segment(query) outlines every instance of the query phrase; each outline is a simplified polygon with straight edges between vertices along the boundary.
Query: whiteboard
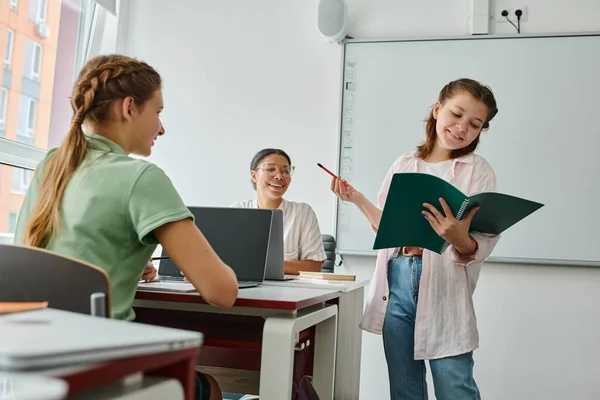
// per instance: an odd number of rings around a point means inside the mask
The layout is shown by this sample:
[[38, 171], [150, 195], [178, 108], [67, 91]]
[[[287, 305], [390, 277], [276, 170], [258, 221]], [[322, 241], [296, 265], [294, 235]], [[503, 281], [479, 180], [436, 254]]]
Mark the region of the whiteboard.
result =
[[[463, 77], [473, 78], [491, 87], [496, 97], [499, 113], [483, 133], [477, 153], [485, 157], [495, 170], [498, 182], [498, 191], [544, 203], [545, 207], [504, 232], [492, 255], [495, 259], [518, 260], [553, 260], [557, 263], [575, 264], [579, 261], [596, 265], [600, 260], [600, 213], [597, 208], [600, 201], [600, 111], [600, 37], [596, 34], [555, 36], [477, 37], [442, 39], [384, 41], [349, 41], [344, 44], [339, 159], [339, 173], [373, 202], [388, 169], [401, 154], [413, 150], [424, 138], [424, 121], [441, 88], [450, 81]], [[363, 215], [351, 204], [338, 201], [336, 215], [337, 246], [341, 254], [373, 254], [374, 235]]]

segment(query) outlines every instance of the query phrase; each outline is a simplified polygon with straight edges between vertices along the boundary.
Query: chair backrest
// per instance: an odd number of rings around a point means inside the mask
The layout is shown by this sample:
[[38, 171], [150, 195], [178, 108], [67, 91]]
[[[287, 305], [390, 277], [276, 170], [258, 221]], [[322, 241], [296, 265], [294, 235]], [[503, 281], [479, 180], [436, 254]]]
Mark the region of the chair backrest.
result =
[[57, 309], [85, 314], [110, 317], [109, 278], [105, 271], [99, 268], [74, 259], [68, 258], [46, 250], [32, 247], [15, 245], [0, 245], [0, 302], [33, 302], [48, 301], [48, 307]]
[[336, 259], [336, 242], [335, 238], [331, 235], [327, 234], [322, 234], [322, 239], [324, 248], [326, 255], [326, 260], [323, 264], [322, 268], [322, 272], [334, 272], [334, 268]]

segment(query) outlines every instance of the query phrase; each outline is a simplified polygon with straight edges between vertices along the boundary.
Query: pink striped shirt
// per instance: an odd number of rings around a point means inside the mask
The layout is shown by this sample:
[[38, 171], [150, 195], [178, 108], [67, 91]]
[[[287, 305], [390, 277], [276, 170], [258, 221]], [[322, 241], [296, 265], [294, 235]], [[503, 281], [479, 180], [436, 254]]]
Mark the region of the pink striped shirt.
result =
[[[415, 326], [415, 344], [414, 355], [415, 359], [435, 359], [463, 354], [476, 349], [480, 345], [472, 296], [474, 292], [483, 262], [491, 253], [500, 237], [472, 232], [471, 236], [478, 242], [478, 250], [473, 256], [463, 257], [450, 245], [442, 255], [425, 250], [423, 256], [423, 267], [419, 292]], [[454, 160], [450, 169], [444, 178], [467, 195], [487, 191], [496, 191], [496, 180], [494, 170], [482, 156], [470, 154]], [[387, 278], [387, 262], [396, 249], [385, 249], [378, 252], [375, 270], [362, 322], [361, 328], [372, 333], [381, 334], [384, 321], [389, 293]], [[400, 172], [418, 172], [418, 158], [415, 151], [400, 156], [389, 169], [378, 195], [378, 208], [383, 208], [393, 174]]]

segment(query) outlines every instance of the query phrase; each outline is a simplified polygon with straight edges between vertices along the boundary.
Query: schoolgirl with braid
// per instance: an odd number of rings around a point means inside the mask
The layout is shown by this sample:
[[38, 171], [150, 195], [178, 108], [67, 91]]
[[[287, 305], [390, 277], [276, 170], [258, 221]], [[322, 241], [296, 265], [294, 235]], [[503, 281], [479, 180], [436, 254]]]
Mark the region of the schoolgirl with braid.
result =
[[[138, 283], [157, 244], [161, 244], [172, 259], [207, 302], [220, 307], [231, 307], [237, 297], [238, 288], [235, 274], [218, 257], [194, 223], [192, 215], [163, 171], [152, 163], [130, 157], [130, 153], [148, 157], [157, 139], [166, 133], [159, 116], [163, 108], [161, 77], [149, 64], [121, 55], [106, 55], [90, 59], [80, 72], [74, 87], [71, 101], [73, 116], [69, 131], [60, 147], [50, 150], [36, 170], [19, 215], [14, 243], [42, 248], [95, 265], [105, 270], [110, 279], [111, 316], [117, 319], [134, 320], [132, 305]], [[207, 375], [198, 374], [197, 379], [197, 399], [222, 399], [222, 394], [215, 380]]]

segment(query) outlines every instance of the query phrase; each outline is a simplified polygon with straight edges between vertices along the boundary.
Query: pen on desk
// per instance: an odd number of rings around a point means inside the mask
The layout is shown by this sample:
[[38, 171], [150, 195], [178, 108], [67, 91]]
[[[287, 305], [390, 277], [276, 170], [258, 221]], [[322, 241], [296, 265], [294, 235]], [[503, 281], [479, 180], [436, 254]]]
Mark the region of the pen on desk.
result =
[[152, 257], [151, 259], [152, 261], [159, 260], [169, 259], [171, 257], [165, 256], [162, 256], [158, 257]]
[[[338, 179], [336, 178], [339, 178], [332, 172], [320, 163], [317, 163], [318, 166], [334, 178]], [[346, 188], [348, 187], [348, 183], [344, 181], [342, 181]]]

